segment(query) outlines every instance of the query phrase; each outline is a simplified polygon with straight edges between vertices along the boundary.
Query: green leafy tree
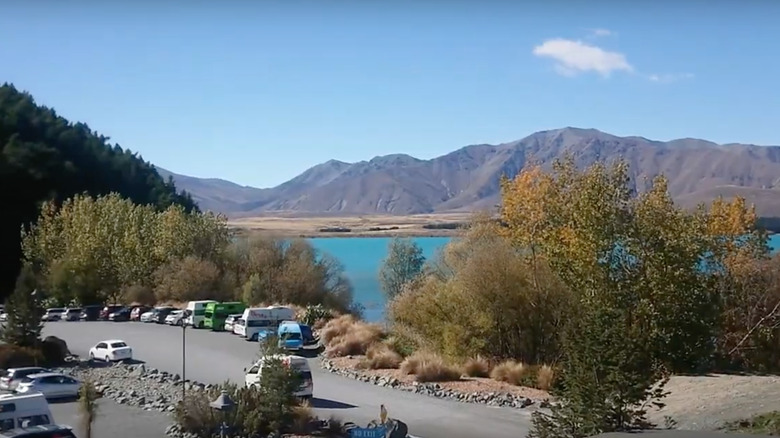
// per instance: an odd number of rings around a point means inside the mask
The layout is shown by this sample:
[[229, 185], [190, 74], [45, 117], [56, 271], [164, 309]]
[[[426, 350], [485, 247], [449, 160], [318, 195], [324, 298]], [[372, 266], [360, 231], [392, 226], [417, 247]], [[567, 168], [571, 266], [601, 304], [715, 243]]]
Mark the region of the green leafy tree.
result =
[[383, 262], [379, 274], [380, 283], [383, 291], [388, 298], [393, 298], [402, 292], [405, 286], [419, 277], [423, 270], [425, 259], [421, 248], [415, 242], [410, 239], [394, 238], [389, 245], [387, 258]]
[[262, 395], [262, 399], [266, 401], [261, 407], [261, 413], [268, 423], [271, 432], [282, 433], [293, 421], [295, 408], [300, 403], [295, 395], [303, 382], [301, 373], [284, 364], [279, 356], [266, 358], [260, 380], [260, 384], [257, 389]]
[[52, 208], [72, 196], [83, 193], [95, 196], [116, 192], [140, 205], [150, 205], [152, 209], [163, 210], [173, 204], [180, 204], [187, 212], [198, 208], [187, 193], [178, 193], [172, 181], [161, 178], [154, 166], [143, 160], [134, 152], [111, 143], [109, 138], [95, 132], [83, 123], [73, 123], [59, 116], [53, 109], [38, 105], [30, 94], [20, 91], [10, 84], [2, 84], [0, 88], [0, 186], [13, 189], [13, 195], [3, 199], [4, 226], [0, 230], [0, 291], [11, 291], [22, 266], [19, 230], [37, 221], [40, 203], [53, 200]]
[[39, 293], [36, 288], [36, 280], [31, 266], [25, 264], [18, 279], [16, 287], [6, 303], [7, 319], [2, 333], [4, 342], [21, 347], [38, 347], [42, 325], [43, 310], [39, 301]]

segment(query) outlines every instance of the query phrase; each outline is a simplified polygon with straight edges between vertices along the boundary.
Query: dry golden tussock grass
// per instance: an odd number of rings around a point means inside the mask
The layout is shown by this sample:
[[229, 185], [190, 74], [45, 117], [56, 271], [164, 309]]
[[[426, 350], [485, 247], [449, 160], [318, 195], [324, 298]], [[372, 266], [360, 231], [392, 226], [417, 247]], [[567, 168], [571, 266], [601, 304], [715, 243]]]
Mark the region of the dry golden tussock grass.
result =
[[362, 369], [397, 369], [403, 360], [403, 356], [392, 350], [390, 346], [385, 343], [377, 343], [372, 345], [367, 349], [365, 358], [359, 364]]
[[308, 434], [312, 432], [312, 423], [316, 418], [316, 416], [313, 409], [308, 401], [303, 401], [300, 405], [293, 408], [292, 413], [293, 420], [291, 426], [291, 432], [297, 434]]
[[537, 372], [536, 385], [537, 388], [545, 391], [549, 391], [552, 387], [555, 381], [555, 371], [550, 365], [544, 365], [539, 368]]
[[462, 373], [460, 369], [445, 362], [439, 355], [421, 352], [416, 352], [404, 360], [400, 365], [401, 373], [407, 375], [412, 374], [418, 382], [443, 382], [460, 380]]
[[523, 381], [532, 370], [521, 362], [519, 362], [512, 360], [507, 360], [495, 366], [489, 375], [493, 380], [509, 383], [515, 385], [521, 385]]
[[357, 321], [352, 315], [344, 315], [337, 318], [332, 319], [325, 324], [320, 332], [320, 338], [325, 345], [329, 344], [336, 338], [343, 336]]
[[357, 321], [353, 316], [345, 315], [328, 322], [323, 328], [320, 333], [320, 337], [326, 347], [325, 354], [329, 357], [336, 357], [352, 355], [361, 355], [366, 354], [367, 350], [374, 344], [378, 343], [382, 338], [384, 334], [382, 329], [379, 325], [366, 323], [361, 321]]
[[463, 367], [464, 372], [466, 376], [473, 377], [487, 377], [490, 375], [491, 367], [489, 361], [481, 356], [476, 356], [478, 357], [471, 358], [466, 361]]

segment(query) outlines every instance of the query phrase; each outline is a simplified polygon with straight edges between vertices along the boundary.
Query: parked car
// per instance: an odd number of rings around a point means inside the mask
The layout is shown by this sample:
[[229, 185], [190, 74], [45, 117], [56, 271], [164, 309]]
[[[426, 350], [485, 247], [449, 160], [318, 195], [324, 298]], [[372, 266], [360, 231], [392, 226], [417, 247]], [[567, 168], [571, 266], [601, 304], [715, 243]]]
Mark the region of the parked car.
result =
[[40, 367], [23, 367], [19, 368], [11, 368], [4, 371], [0, 378], [0, 390], [14, 390], [20, 380], [29, 375], [41, 373], [50, 372], [48, 369]]
[[94, 321], [98, 320], [103, 307], [102, 305], [88, 305], [83, 307], [80, 317], [81, 321]]
[[108, 362], [128, 360], [132, 360], [132, 349], [124, 341], [115, 339], [100, 342], [89, 350], [89, 358], [92, 360], [98, 359]]
[[149, 323], [154, 322], [154, 320], [156, 313], [154, 310], [150, 310], [141, 314], [139, 321], [145, 323]]
[[130, 308], [125, 307], [118, 310], [109, 314], [108, 321], [120, 322], [129, 321], [131, 312]]
[[117, 305], [110, 305], [103, 307], [103, 308], [100, 312], [99, 316], [99, 320], [107, 321], [109, 317], [110, 314], [115, 312], [123, 308], [125, 306]]
[[184, 310], [174, 310], [167, 315], [165, 319], [165, 324], [172, 325], [180, 326], [184, 324], [185, 319], [188, 317], [188, 313]]
[[153, 309], [152, 308], [148, 306], [135, 306], [132, 310], [130, 316], [130, 320], [133, 321], [140, 321], [141, 317], [144, 313], [148, 312]]
[[19, 429], [15, 429], [11, 431], [3, 432], [0, 436], [4, 437], [23, 438], [77, 438], [70, 427], [68, 426], [52, 424], [44, 424], [29, 426]]
[[32, 374], [22, 379], [17, 386], [15, 391], [22, 394], [29, 393], [42, 393], [47, 399], [52, 398], [63, 398], [78, 397], [79, 391], [81, 386], [81, 382], [69, 376], [60, 373], [46, 372], [47, 373]]
[[152, 312], [151, 318], [149, 322], [154, 322], [160, 324], [165, 323], [166, 318], [169, 314], [177, 309], [170, 307], [156, 307]]
[[232, 314], [227, 317], [225, 321], [224, 329], [226, 332], [233, 333], [233, 328], [235, 321], [239, 319], [243, 315], [239, 314]]
[[63, 315], [63, 320], [68, 321], [78, 321], [80, 318], [83, 309], [81, 308], [71, 307], [66, 309]]
[[41, 319], [43, 321], [51, 322], [52, 321], [60, 321], [65, 313], [65, 308], [48, 308], [45, 312]]

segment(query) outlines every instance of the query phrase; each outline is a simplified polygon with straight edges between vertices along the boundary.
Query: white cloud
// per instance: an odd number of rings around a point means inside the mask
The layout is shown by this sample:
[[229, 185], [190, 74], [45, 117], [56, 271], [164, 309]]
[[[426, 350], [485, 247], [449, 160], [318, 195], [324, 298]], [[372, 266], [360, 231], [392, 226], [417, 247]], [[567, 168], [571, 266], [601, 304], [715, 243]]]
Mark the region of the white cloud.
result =
[[693, 79], [694, 75], [691, 73], [685, 73], [681, 74], [651, 74], [646, 77], [653, 82], [665, 83], [669, 83], [689, 79]]
[[572, 76], [584, 72], [596, 72], [604, 77], [609, 77], [612, 72], [618, 71], [633, 72], [634, 68], [628, 62], [624, 54], [605, 50], [597, 46], [588, 44], [578, 40], [571, 40], [560, 38], [547, 40], [533, 49], [533, 54], [539, 57], [551, 58], [556, 62], [555, 68], [558, 73], [567, 76]]
[[605, 37], [612, 36], [613, 32], [608, 29], [602, 28], [596, 28], [594, 29], [590, 29], [590, 31], [594, 37]]

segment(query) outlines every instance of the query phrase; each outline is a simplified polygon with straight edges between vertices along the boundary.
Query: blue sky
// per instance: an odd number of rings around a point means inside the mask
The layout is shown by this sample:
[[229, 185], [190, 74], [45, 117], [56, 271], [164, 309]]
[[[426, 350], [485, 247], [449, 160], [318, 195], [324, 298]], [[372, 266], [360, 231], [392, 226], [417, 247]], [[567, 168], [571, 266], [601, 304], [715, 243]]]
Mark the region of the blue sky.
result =
[[163, 168], [189, 175], [221, 178], [260, 187], [277, 185], [313, 165], [332, 158], [353, 162], [391, 153], [406, 153], [428, 159], [469, 144], [513, 141], [536, 131], [567, 126], [593, 128], [619, 135], [638, 135], [661, 140], [692, 136], [722, 143], [780, 144], [780, 49], [779, 2], [767, 0], [593, 1], [512, 2], [508, 1], [178, 1], [156, 2], [41, 1], [15, 2], [3, 0], [0, 18], [0, 81], [9, 81], [73, 121], [80, 121]]

